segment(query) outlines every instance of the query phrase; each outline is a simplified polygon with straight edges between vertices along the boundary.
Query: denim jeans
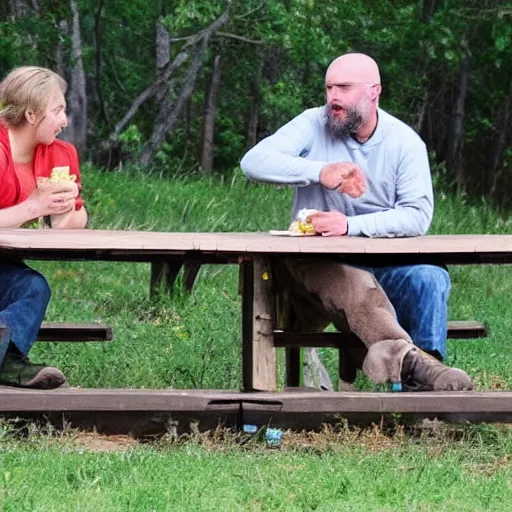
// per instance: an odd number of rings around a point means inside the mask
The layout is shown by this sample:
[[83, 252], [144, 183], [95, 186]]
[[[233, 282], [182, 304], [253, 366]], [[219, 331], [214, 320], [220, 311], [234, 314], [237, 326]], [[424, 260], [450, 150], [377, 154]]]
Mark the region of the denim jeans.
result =
[[22, 355], [27, 355], [36, 338], [47, 308], [50, 298], [50, 288], [45, 278], [40, 274], [26, 265], [22, 262], [0, 260], [0, 323], [8, 327], [11, 332], [10, 340]]
[[448, 298], [451, 285], [448, 272], [444, 268], [434, 265], [418, 264], [414, 265], [375, 267], [353, 265], [373, 274], [387, 295], [397, 314], [398, 321], [402, 327], [411, 337], [415, 345], [426, 351], [444, 359], [446, 355], [447, 319]]

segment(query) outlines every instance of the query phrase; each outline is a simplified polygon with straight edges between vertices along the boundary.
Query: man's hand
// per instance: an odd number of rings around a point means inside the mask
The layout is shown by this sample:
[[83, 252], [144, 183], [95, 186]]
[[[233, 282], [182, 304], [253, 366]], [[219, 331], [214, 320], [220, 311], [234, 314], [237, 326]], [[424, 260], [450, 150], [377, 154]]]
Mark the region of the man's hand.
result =
[[320, 182], [322, 186], [331, 190], [337, 189], [340, 193], [345, 193], [354, 198], [361, 196], [366, 191], [366, 180], [360, 167], [354, 163], [350, 162], [336, 162], [324, 166], [320, 172]]
[[343, 213], [336, 211], [329, 211], [327, 212], [318, 212], [309, 216], [316, 232], [322, 234], [322, 236], [343, 236], [348, 234], [348, 223], [347, 218]]

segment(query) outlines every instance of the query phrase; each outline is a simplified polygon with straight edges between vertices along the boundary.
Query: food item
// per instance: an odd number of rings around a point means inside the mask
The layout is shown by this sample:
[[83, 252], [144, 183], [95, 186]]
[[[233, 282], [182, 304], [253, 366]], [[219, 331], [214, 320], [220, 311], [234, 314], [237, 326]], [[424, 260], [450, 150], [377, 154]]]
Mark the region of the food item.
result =
[[[71, 181], [75, 182], [78, 176], [70, 174], [70, 170], [69, 166], [58, 166], [53, 168], [52, 169], [50, 178], [38, 178], [37, 183], [38, 187], [41, 188], [47, 187], [50, 184], [55, 184], [67, 182]], [[46, 229], [51, 227], [51, 217], [49, 214], [48, 216], [41, 217], [37, 220], [39, 229]]]
[[69, 181], [76, 181], [76, 175], [70, 175], [70, 170], [69, 166], [61, 166], [59, 167], [55, 167], [52, 169], [50, 179], [47, 181], [50, 183], [57, 183]]
[[307, 235], [312, 235], [316, 234], [315, 228], [311, 223], [311, 216], [319, 211], [315, 209], [301, 209], [298, 213], [296, 223], [297, 221], [297, 227], [299, 231]]
[[315, 209], [301, 209], [298, 213], [296, 220], [292, 222], [290, 226], [288, 231], [293, 235], [297, 236], [302, 235], [317, 235], [314, 227], [311, 223], [311, 215], [319, 211]]

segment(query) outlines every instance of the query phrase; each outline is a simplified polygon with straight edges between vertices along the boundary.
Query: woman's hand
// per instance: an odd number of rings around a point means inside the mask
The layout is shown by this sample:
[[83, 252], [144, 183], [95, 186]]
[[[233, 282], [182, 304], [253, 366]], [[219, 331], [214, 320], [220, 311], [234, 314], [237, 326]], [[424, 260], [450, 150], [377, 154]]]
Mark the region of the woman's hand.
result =
[[27, 200], [27, 207], [34, 218], [51, 215], [58, 215], [63, 214], [73, 209], [78, 195], [78, 186], [75, 182], [71, 181], [56, 183], [49, 183], [47, 178], [38, 178], [37, 183], [37, 187]]

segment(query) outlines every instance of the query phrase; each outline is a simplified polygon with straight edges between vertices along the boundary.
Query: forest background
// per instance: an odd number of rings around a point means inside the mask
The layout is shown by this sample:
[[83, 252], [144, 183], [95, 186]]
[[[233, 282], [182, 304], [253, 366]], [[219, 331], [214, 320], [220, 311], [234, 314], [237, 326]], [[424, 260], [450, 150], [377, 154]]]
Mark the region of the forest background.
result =
[[130, 0], [9, 0], [0, 3], [0, 78], [15, 66], [31, 64], [47, 66], [59, 72], [70, 83], [67, 97], [70, 125], [63, 136], [77, 145], [82, 159], [103, 168], [120, 170], [128, 164], [147, 172], [157, 170], [170, 177], [197, 172], [205, 175], [230, 173], [248, 148], [305, 109], [324, 103], [323, 77], [330, 60], [348, 51], [366, 52], [380, 64], [383, 86], [382, 107], [418, 130], [431, 152], [433, 171], [444, 187], [455, 187], [469, 195], [490, 198], [495, 205], [506, 207], [512, 178], [512, 2], [499, 0], [388, 0], [377, 2], [358, 0]]

